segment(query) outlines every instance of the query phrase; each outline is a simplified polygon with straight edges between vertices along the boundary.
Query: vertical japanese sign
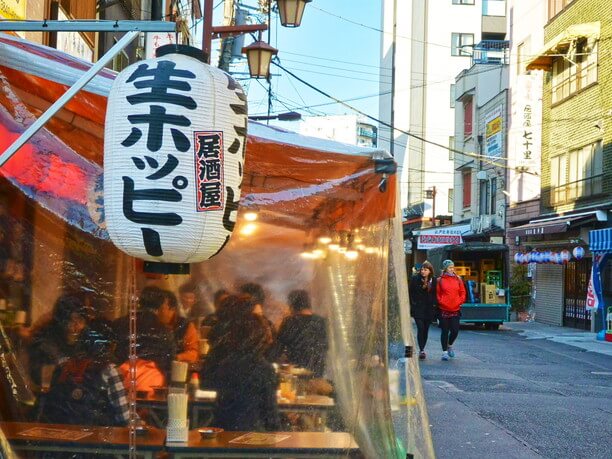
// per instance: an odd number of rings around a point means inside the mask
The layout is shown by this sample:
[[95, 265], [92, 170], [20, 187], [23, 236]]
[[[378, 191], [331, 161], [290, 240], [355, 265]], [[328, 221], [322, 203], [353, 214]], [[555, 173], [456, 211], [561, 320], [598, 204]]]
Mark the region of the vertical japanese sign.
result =
[[[511, 124], [509, 145], [510, 187], [511, 199], [518, 201], [528, 200], [538, 197], [540, 192], [540, 180], [537, 174], [541, 167], [541, 149], [542, 103], [541, 99], [542, 91], [542, 77], [541, 72], [536, 71], [529, 74], [517, 76], [512, 99]], [[530, 173], [520, 172], [529, 171]]]
[[167, 32], [150, 32], [145, 34], [145, 58], [150, 59], [154, 58], [156, 49], [162, 46], [176, 43], [176, 34]]
[[26, 12], [27, 0], [0, 0], [0, 18], [12, 20], [26, 20]]
[[[93, 61], [93, 50], [79, 32], [72, 31], [74, 32], [58, 32], [57, 37], [57, 49], [58, 49], [78, 58], [91, 62]], [[64, 21], [69, 20], [69, 18], [60, 6], [58, 9], [58, 20]], [[0, 0], [1, 3], [4, 0]]]
[[[235, 224], [239, 198], [246, 139], [246, 98], [240, 86], [226, 73], [200, 61], [201, 51], [196, 49], [191, 56], [174, 53], [134, 64], [125, 69], [116, 79], [109, 98], [105, 134], [104, 208], [109, 234], [113, 242], [126, 253], [146, 260], [182, 263], [201, 261], [212, 257], [227, 243]], [[196, 48], [181, 47], [190, 51]]]
[[485, 121], [486, 124], [485, 135], [486, 155], [492, 157], [501, 157], [503, 148], [503, 118], [502, 107], [500, 106], [485, 115]]

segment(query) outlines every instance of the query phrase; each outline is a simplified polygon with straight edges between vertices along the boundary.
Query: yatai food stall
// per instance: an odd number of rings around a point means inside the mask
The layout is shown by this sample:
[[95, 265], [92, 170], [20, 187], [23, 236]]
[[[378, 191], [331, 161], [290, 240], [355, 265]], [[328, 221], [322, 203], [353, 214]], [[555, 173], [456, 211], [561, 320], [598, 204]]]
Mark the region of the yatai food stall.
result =
[[[0, 200], [2, 276], [0, 311], [4, 331], [1, 416], [2, 446], [7, 450], [71, 451], [69, 446], [91, 454], [125, 453], [133, 445], [138, 453], [152, 456], [165, 449], [179, 458], [183, 454], [258, 453], [297, 456], [303, 454], [346, 457], [357, 454], [367, 458], [432, 457], [433, 452], [418, 367], [413, 357], [406, 364], [407, 398], [399, 411], [391, 406], [389, 342], [412, 343], [401, 232], [397, 209], [397, 183], [392, 160], [384, 151], [360, 148], [302, 136], [276, 128], [249, 122], [238, 206], [232, 210], [233, 234], [210, 260], [189, 264], [189, 274], [173, 274], [119, 251], [109, 236], [109, 203], [104, 203], [104, 132], [108, 96], [116, 74], [104, 69], [0, 169]], [[314, 312], [326, 318], [328, 342], [326, 377], [337, 422], [302, 431], [293, 424], [291, 432], [276, 432], [259, 438], [248, 433], [205, 440], [192, 431], [182, 450], [169, 442], [171, 430], [149, 429], [139, 437], [133, 427], [99, 429], [90, 425], [46, 424], [39, 422], [44, 381], [32, 377], [29, 344], [43, 326], [54, 322], [58, 299], [66, 292], [77, 292], [88, 305], [88, 321], [112, 321], [133, 311], [140, 291], [151, 285], [174, 291], [188, 279], [197, 284], [203, 302], [211, 303], [214, 292], [249, 282], [262, 285], [266, 294], [264, 313], [276, 327], [287, 313], [287, 293], [300, 288], [310, 292]], [[0, 153], [4, 150], [91, 65], [56, 50], [0, 34]], [[149, 158], [146, 164], [131, 160], [137, 169], [160, 166]], [[174, 236], [180, 242], [188, 237], [177, 232]], [[136, 342], [147, 337], [139, 334], [136, 322]]]

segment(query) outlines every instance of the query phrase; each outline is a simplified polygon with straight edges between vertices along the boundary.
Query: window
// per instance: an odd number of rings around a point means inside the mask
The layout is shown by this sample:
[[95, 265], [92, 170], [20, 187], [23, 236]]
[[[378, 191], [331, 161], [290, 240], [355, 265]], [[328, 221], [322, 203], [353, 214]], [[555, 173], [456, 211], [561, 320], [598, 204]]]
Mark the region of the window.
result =
[[462, 182], [463, 186], [462, 195], [462, 199], [463, 209], [471, 207], [471, 177], [472, 175], [470, 170], [466, 171], [463, 171], [462, 176]]
[[112, 63], [112, 67], [114, 71], [120, 72], [124, 69], [129, 66], [129, 58], [127, 54], [123, 51], [121, 51], [113, 58]]
[[497, 192], [497, 178], [493, 177], [495, 178], [491, 178], [490, 183], [490, 214], [494, 214], [496, 213], [497, 205], [496, 206], [497, 202], [496, 196]]
[[570, 152], [568, 160], [568, 194], [567, 199], [570, 200], [585, 196], [589, 196], [602, 193], [602, 172], [603, 174], [602, 141], [597, 142]]
[[489, 196], [489, 184], [488, 180], [479, 180], [479, 187], [480, 191], [479, 196], [479, 215], [485, 215], [490, 213], [488, 207], [490, 199]]
[[452, 0], [452, 4], [455, 5], [474, 5], [474, 0]]
[[455, 160], [454, 159], [454, 151], [453, 151], [455, 148], [455, 137], [453, 136], [449, 136], [449, 143], [448, 141], [449, 149], [449, 155], [448, 159], [451, 161]]
[[463, 101], [464, 120], [463, 125], [464, 123], [464, 138], [468, 138], [472, 136], [473, 122], [472, 123], [473, 117], [473, 100], [471, 96]]
[[558, 102], [597, 81], [597, 42], [591, 42], [585, 39], [573, 42], [568, 51], [568, 57], [557, 57], [553, 63], [552, 82], [552, 103]]
[[548, 0], [548, 17], [549, 19], [555, 16], [560, 12], [575, 0]]
[[467, 33], [452, 33], [451, 42], [451, 56], [472, 56], [472, 50], [471, 48], [474, 43], [474, 35]]
[[565, 154], [551, 158], [551, 204], [565, 202], [566, 169], [567, 159]]
[[453, 213], [454, 205], [454, 190], [455, 189], [452, 188], [448, 189], [448, 211], [449, 213]]
[[456, 96], [455, 91], [456, 86], [455, 84], [451, 84], [450, 87], [450, 107], [453, 108], [455, 107]]
[[518, 45], [516, 53], [517, 57], [517, 75], [520, 75], [526, 73], [526, 69], [525, 68], [527, 63], [530, 59], [530, 37], [527, 37], [523, 42]]
[[568, 202], [582, 197], [586, 197], [602, 193], [603, 163], [602, 140], [583, 147], [555, 157], [551, 158], [551, 204]]

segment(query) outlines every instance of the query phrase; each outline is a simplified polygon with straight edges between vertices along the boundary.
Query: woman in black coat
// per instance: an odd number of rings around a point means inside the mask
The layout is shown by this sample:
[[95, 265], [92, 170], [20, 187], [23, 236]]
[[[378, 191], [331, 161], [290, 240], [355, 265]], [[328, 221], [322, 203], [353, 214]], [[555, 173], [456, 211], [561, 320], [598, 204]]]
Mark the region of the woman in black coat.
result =
[[422, 265], [420, 271], [411, 278], [409, 286], [409, 290], [411, 309], [411, 314], [414, 319], [417, 326], [417, 340], [419, 348], [419, 359], [423, 361], [426, 357], [425, 348], [427, 342], [429, 327], [434, 318], [434, 306], [436, 302], [436, 283], [433, 265], [426, 260]]

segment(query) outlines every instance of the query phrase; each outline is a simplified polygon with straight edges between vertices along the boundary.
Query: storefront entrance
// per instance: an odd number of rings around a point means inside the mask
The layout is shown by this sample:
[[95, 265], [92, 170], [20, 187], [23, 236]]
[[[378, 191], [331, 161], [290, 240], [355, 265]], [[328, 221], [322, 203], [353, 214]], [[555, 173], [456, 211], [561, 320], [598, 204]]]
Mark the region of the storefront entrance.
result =
[[571, 261], [565, 266], [564, 273], [564, 289], [565, 295], [563, 309], [563, 326], [588, 330], [591, 330], [591, 312], [586, 309], [587, 288], [592, 264], [591, 258]]

